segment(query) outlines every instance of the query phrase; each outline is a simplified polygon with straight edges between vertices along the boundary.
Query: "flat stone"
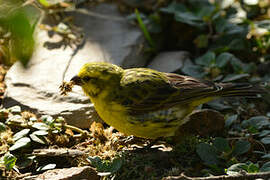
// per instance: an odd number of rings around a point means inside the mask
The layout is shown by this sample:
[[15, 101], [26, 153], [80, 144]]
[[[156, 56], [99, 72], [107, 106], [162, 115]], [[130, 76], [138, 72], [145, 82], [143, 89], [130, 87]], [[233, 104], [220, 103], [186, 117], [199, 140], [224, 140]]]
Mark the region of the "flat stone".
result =
[[184, 67], [185, 63], [185, 62], [189, 60], [189, 53], [186, 51], [174, 51], [172, 52], [163, 52], [159, 54], [152, 60], [148, 66], [148, 68], [149, 68], [164, 72], [173, 72]]
[[58, 169], [49, 170], [39, 175], [34, 179], [39, 180], [49, 179], [54, 180], [80, 180], [84, 179], [99, 180], [100, 178], [97, 174], [97, 173], [92, 167], [88, 166], [83, 166], [85, 167], [77, 167]]
[[47, 114], [54, 117], [63, 116], [66, 120], [68, 124], [74, 125], [83, 128], [88, 128], [93, 120], [100, 120], [89, 100], [79, 87], [74, 87], [72, 92], [64, 97], [60, 95], [58, 87], [60, 86], [63, 80], [68, 81], [79, 72], [79, 70], [85, 62], [105, 61], [126, 67], [137, 67], [145, 65], [145, 60], [140, 49], [141, 44], [145, 42], [142, 34], [138, 27], [131, 25], [118, 11], [116, 5], [102, 3], [97, 6], [89, 8], [83, 12], [71, 12], [70, 14], [74, 18], [74, 22], [77, 26], [82, 28], [85, 35], [85, 42], [73, 57], [70, 63], [69, 61], [75, 50], [70, 47], [60, 47], [52, 49], [45, 48], [44, 44], [48, 43], [52, 44], [57, 42], [62, 38], [58, 35], [48, 36], [47, 30], [37, 29], [36, 36], [36, 47], [33, 55], [26, 68], [25, 68], [18, 62], [13, 65], [8, 72], [5, 78], [5, 82], [7, 87], [3, 103], [4, 107], [10, 107], [15, 105], [19, 105], [25, 110], [29, 110], [38, 114]]
[[202, 109], [200, 110], [196, 110], [190, 114], [187, 118], [187, 123], [180, 127], [181, 131], [182, 131], [188, 134], [192, 134], [199, 135], [205, 137], [216, 134], [221, 135], [224, 129], [225, 123], [225, 119], [223, 115], [219, 112], [215, 110], [209, 109]]

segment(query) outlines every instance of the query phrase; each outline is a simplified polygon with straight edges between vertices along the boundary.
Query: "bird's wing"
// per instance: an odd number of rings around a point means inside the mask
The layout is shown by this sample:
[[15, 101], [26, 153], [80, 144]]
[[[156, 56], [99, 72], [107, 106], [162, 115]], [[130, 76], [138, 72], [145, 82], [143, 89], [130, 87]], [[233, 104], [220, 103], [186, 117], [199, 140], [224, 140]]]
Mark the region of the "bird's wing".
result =
[[130, 112], [137, 113], [143, 113], [160, 109], [171, 107], [178, 104], [185, 104], [204, 97], [208, 94], [215, 91], [216, 87], [213, 83], [205, 82], [199, 80], [191, 77], [179, 75], [171, 73], [161, 73], [157, 71], [141, 68], [134, 69], [130, 69], [126, 70], [120, 82], [121, 88], [120, 92], [122, 97], [119, 103], [123, 105], [128, 108]]

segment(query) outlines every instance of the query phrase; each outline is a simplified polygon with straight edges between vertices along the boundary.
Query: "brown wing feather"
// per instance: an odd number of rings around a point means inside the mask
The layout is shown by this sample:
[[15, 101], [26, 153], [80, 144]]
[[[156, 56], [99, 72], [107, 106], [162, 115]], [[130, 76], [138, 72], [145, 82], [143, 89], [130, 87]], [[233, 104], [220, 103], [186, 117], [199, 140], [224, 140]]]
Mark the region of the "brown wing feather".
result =
[[123, 98], [118, 99], [125, 99], [125, 101], [121, 101], [120, 104], [124, 105], [132, 112], [137, 114], [171, 107], [178, 104], [183, 104], [188, 103], [200, 98], [217, 90], [217, 88], [213, 83], [201, 81], [197, 79], [191, 77], [179, 75], [171, 73], [162, 73], [152, 70], [140, 68], [135, 69], [130, 69], [126, 71], [121, 81], [122, 94]]

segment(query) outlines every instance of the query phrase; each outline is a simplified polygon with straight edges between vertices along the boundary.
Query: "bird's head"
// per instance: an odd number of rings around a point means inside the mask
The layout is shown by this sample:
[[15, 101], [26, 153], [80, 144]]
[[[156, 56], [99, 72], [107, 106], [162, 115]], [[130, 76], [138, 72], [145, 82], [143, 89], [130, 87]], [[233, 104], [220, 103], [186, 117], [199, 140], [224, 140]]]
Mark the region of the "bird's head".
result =
[[87, 95], [91, 97], [95, 97], [99, 95], [101, 92], [107, 88], [113, 88], [118, 85], [119, 85], [123, 70], [122, 68], [116, 65], [108, 63], [101, 62], [98, 62], [94, 63], [86, 63], [81, 69], [78, 74], [78, 75], [74, 76], [71, 80], [73, 84], [81, 86], [84, 91]]

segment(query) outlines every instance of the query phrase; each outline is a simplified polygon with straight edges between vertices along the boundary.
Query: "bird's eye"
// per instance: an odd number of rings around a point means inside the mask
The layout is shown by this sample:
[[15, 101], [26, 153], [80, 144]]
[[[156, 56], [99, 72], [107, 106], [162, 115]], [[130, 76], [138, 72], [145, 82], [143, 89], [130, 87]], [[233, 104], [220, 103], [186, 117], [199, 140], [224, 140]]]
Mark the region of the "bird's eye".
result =
[[87, 76], [85, 76], [84, 78], [83, 76], [83, 81], [87, 82], [91, 80], [91, 77]]

